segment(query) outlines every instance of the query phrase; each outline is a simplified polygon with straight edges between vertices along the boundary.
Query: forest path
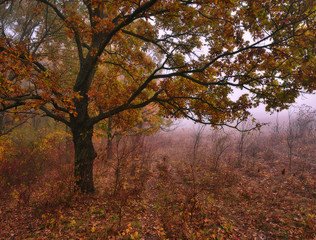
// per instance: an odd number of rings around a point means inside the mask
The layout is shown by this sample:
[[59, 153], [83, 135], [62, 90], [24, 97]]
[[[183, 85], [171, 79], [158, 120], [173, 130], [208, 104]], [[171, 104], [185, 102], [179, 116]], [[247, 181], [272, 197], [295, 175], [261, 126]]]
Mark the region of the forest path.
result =
[[146, 182], [145, 187], [143, 194], [145, 201], [146, 199], [145, 205], [146, 207], [145, 212], [141, 219], [142, 225], [145, 230], [143, 239], [148, 240], [157, 240], [162, 239], [162, 236], [158, 233], [161, 233], [160, 230], [162, 226], [160, 222], [157, 210], [155, 208], [157, 197], [158, 192], [157, 191], [157, 186], [159, 183], [159, 171], [157, 168], [157, 166], [155, 162], [152, 167], [152, 175], [148, 181]]

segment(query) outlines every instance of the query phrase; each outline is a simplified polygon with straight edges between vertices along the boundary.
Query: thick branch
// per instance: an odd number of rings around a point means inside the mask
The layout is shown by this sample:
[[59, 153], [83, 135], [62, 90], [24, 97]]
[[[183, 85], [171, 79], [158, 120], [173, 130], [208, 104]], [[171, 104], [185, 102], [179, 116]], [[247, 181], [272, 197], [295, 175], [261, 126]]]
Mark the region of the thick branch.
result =
[[157, 100], [158, 95], [162, 92], [162, 90], [157, 92], [152, 96], [152, 97], [145, 101], [141, 103], [137, 104], [122, 104], [122, 105], [104, 113], [101, 112], [98, 116], [95, 117], [90, 119], [90, 123], [91, 125], [95, 124], [100, 121], [106, 118], [108, 118], [119, 113], [129, 109], [135, 109], [142, 108], [153, 102]]
[[18, 106], [22, 106], [26, 104], [25, 102], [17, 102], [7, 105], [3, 104], [5, 103], [1, 103], [1, 105], [0, 112], [3, 112], [10, 109], [20, 107]]
[[104, 52], [105, 48], [109, 43], [115, 34], [123, 28], [137, 19], [141, 13], [145, 11], [155, 4], [159, 0], [151, 0], [138, 8], [123, 21], [115, 26], [113, 30], [109, 32], [104, 34], [104, 38], [100, 45], [99, 40], [101, 39], [92, 37], [94, 41], [91, 46], [93, 47], [97, 47], [97, 54], [93, 56], [91, 54], [92, 48], [91, 48], [85, 61], [84, 66], [82, 64], [81, 70], [79, 74], [74, 87], [74, 91], [78, 92], [79, 90], [84, 95], [88, 91], [92, 82], [92, 76], [93, 76], [98, 59], [102, 54]]
[[68, 126], [70, 126], [70, 122], [63, 118], [55, 114], [54, 114], [50, 111], [43, 105], [43, 106], [40, 107], [40, 108], [46, 115], [47, 116], [52, 118], [57, 121], [61, 122], [67, 125]]

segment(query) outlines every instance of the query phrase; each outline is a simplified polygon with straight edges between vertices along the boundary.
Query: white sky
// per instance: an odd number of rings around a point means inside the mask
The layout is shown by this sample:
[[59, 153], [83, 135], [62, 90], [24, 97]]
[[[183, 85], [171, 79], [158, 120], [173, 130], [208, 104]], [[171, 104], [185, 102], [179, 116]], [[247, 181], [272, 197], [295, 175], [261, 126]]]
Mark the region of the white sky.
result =
[[[265, 111], [265, 106], [262, 104], [257, 108], [250, 111], [257, 120], [262, 123], [270, 123], [270, 127], [271, 127], [276, 124], [277, 114], [276, 112], [272, 114]], [[310, 106], [314, 109], [316, 109], [316, 94], [308, 94], [310, 95], [305, 94], [304, 96], [300, 96], [296, 99], [296, 103], [292, 105], [295, 107], [300, 106], [304, 104]], [[280, 112], [278, 117], [280, 126], [282, 127], [282, 125], [287, 125], [288, 121], [288, 110], [284, 110]], [[194, 126], [194, 122], [190, 120], [186, 119], [183, 119], [178, 122], [180, 128], [191, 128]]]
[[[262, 105], [257, 108], [252, 110], [251, 112], [256, 119], [260, 121], [271, 122], [271, 121], [274, 122], [276, 118], [276, 113], [271, 114], [266, 112], [265, 109], [264, 105]], [[310, 106], [315, 109], [316, 109], [316, 94], [310, 95], [312, 94], [307, 95], [306, 93], [304, 96], [300, 96], [296, 99], [296, 103], [292, 105], [295, 106], [299, 106], [304, 104]], [[279, 118], [280, 122], [284, 121], [287, 122], [288, 114], [288, 110], [284, 110], [279, 113]]]

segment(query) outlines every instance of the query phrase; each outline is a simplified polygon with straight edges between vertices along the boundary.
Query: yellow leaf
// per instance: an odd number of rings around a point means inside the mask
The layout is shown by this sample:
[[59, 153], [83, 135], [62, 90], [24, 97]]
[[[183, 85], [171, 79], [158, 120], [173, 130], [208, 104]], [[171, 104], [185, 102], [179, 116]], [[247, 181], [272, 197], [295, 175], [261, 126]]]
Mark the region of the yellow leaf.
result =
[[91, 229], [92, 234], [94, 231], [95, 233], [96, 228], [93, 226]]

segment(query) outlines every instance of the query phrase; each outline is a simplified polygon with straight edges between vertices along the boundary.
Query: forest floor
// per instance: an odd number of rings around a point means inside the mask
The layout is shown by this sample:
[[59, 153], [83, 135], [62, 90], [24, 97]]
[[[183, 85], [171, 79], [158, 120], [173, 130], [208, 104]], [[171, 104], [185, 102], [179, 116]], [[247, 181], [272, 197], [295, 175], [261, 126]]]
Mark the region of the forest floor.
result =
[[[15, 201], [1, 201], [0, 239], [6, 239], [176, 239], [312, 239], [316, 239], [315, 202], [315, 181], [307, 170], [303, 175], [296, 176], [292, 174], [270, 171], [263, 169], [258, 172], [258, 169], [239, 170], [225, 169], [210, 173], [192, 183], [189, 172], [181, 172], [161, 161], [152, 169], [142, 187], [140, 182], [131, 186], [123, 186], [115, 195], [111, 189], [104, 188], [92, 195], [74, 195], [55, 205], [51, 203], [42, 203], [39, 198], [28, 204], [22, 204]], [[201, 170], [196, 170], [195, 174], [202, 174]], [[97, 182], [98, 190], [103, 182]]]
[[287, 168], [287, 156], [282, 154], [272, 161], [261, 161], [238, 168], [231, 163], [224, 164], [216, 169], [202, 159], [188, 162], [184, 161], [185, 152], [182, 157], [175, 154], [176, 157], [157, 155], [151, 163], [146, 165], [136, 156], [131, 162], [120, 158], [107, 162], [107, 168], [99, 159], [95, 165], [95, 183], [97, 192], [87, 195], [71, 193], [72, 185], [68, 189], [59, 181], [45, 186], [45, 190], [32, 185], [31, 196], [23, 197], [23, 191], [13, 191], [9, 196], [0, 198], [0, 239], [144, 239], [148, 240], [163, 239], [265, 239], [294, 239], [311, 240], [316, 239], [316, 204], [315, 161], [305, 161], [304, 165], [299, 159], [293, 159], [292, 173]]

